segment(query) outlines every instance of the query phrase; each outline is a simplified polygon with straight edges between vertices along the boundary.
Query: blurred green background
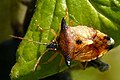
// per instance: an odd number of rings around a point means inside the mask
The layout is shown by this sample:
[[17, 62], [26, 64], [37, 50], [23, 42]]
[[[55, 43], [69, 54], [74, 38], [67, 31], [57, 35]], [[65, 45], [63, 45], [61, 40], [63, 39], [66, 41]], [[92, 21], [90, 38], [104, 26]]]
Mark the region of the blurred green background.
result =
[[[105, 56], [101, 59], [110, 65], [110, 69], [108, 71], [104, 72], [99, 72], [97, 69], [93, 68], [88, 68], [85, 70], [75, 70], [71, 71], [72, 80], [120, 80], [120, 61], [119, 63], [120, 59], [120, 46], [119, 46], [115, 48], [105, 55], [103, 55]], [[16, 22], [20, 24], [22, 24], [18, 26], [18, 30], [19, 28], [21, 32], [22, 30], [21, 31], [21, 26], [23, 23], [24, 17], [26, 10], [26, 6], [21, 4], [20, 5], [18, 0], [1, 0], [0, 5], [0, 42], [1, 44], [5, 41], [10, 39], [9, 35], [13, 34], [13, 30], [11, 29], [13, 29], [11, 24]], [[0, 53], [0, 55], [2, 56], [1, 54], [5, 54], [4, 53]], [[0, 63], [1, 64], [5, 64], [4, 63]], [[0, 65], [1, 66], [3, 65]]]
[[11, 19], [12, 13], [13, 15], [15, 11], [13, 12], [10, 10], [10, 6], [12, 2], [11, 0], [11, 2], [7, 0], [1, 0], [0, 5], [0, 42], [2, 42], [8, 39], [9, 38], [8, 35], [12, 33], [11, 27], [10, 22], [11, 24]]

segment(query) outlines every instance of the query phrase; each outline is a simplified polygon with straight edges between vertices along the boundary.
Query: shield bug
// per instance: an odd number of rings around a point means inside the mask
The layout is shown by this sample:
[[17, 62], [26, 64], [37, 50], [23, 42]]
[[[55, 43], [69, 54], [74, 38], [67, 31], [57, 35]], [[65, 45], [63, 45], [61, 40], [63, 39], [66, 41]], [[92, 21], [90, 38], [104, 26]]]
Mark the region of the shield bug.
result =
[[[114, 40], [110, 37], [107, 35], [103, 33], [98, 30], [96, 30], [92, 28], [85, 26], [79, 26], [71, 27], [67, 25], [66, 26], [66, 22], [64, 18], [63, 18], [61, 22], [61, 28], [60, 32], [55, 41], [49, 42], [51, 43], [46, 46], [46, 48], [49, 50], [53, 50], [59, 52], [64, 58], [67, 66], [69, 67], [71, 65], [71, 61], [77, 61], [81, 63], [82, 62], [90, 62], [94, 64], [93, 66], [95, 66], [95, 63], [98, 63], [100, 66], [98, 67], [102, 67], [98, 70], [106, 70], [102, 68], [106, 67], [105, 68], [107, 69], [108, 68], [106, 64], [105, 64], [99, 60], [97, 59], [100, 58], [102, 56], [112, 48], [114, 44]], [[35, 69], [40, 60], [39, 58], [38, 60], [35, 67], [33, 68]], [[52, 58], [47, 62], [49, 62], [54, 58]], [[104, 64], [104, 66], [101, 66], [102, 65]], [[96, 61], [93, 61], [94, 60]]]
[[60, 33], [57, 40], [58, 46], [59, 46], [61, 51], [65, 58], [65, 63], [66, 61], [67, 66], [70, 66], [71, 61], [75, 61], [73, 60], [80, 62], [88, 62], [92, 60], [94, 60], [102, 56], [112, 48], [114, 44], [114, 40], [110, 37], [107, 35], [103, 33], [98, 30], [96, 30], [92, 28], [85, 26], [79, 26], [71, 27], [67, 25], [66, 26], [66, 22], [63, 17], [61, 24], [61, 28]]
[[[94, 65], [92, 66], [96, 66], [95, 63], [96, 64], [99, 63], [99, 65], [104, 65], [102, 64], [107, 65], [105, 64], [99, 60], [97, 59], [100, 58], [102, 56], [111, 49], [113, 48], [114, 44], [114, 40], [110, 37], [107, 35], [103, 33], [98, 30], [96, 30], [92, 28], [85, 26], [77, 26], [71, 27], [67, 25], [66, 26], [66, 22], [64, 18], [63, 18], [61, 22], [61, 29], [59, 34], [56, 39], [57, 40], [53, 40], [48, 44], [44, 44], [43, 42], [43, 44], [46, 45], [46, 49], [38, 59], [35, 65], [33, 70], [35, 70], [40, 61], [42, 57], [47, 51], [51, 50], [59, 52], [65, 60], [67, 66], [69, 67], [71, 65], [71, 61], [77, 61], [81, 63], [81, 62], [85, 63], [83, 62], [90, 62], [90, 64], [94, 64]], [[98, 70], [105, 70], [104, 67], [106, 68], [106, 66], [100, 66], [98, 67], [102, 67]], [[51, 58], [47, 61], [47, 63], [54, 59], [55, 57], [55, 56]], [[18, 38], [20, 37], [11, 36], [13, 37], [21, 39], [24, 39], [22, 38]], [[34, 41], [36, 43], [42, 44], [41, 43]], [[30, 41], [32, 40], [27, 40]]]

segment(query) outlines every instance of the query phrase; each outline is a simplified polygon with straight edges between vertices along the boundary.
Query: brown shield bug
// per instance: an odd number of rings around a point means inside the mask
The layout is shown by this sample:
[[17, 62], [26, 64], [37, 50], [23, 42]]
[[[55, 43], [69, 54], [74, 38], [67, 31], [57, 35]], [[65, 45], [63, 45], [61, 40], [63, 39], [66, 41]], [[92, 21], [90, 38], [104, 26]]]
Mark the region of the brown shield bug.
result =
[[[99, 69], [100, 71], [104, 71], [109, 67], [107, 67], [108, 65], [102, 62], [101, 62], [99, 58], [102, 56], [111, 49], [112, 49], [114, 44], [114, 40], [110, 37], [107, 35], [103, 33], [98, 30], [96, 30], [92, 28], [85, 26], [77, 26], [71, 27], [67, 25], [66, 26], [66, 22], [64, 18], [63, 18], [61, 22], [61, 29], [59, 34], [56, 39], [56, 40], [51, 41], [50, 43], [46, 45], [46, 49], [44, 53], [42, 53], [40, 57], [38, 59], [34, 67], [34, 71], [35, 70], [38, 64], [41, 59], [41, 58], [46, 52], [47, 51], [51, 50], [56, 51], [61, 54], [65, 61], [67, 66], [69, 67], [71, 65], [71, 61], [77, 61], [81, 63], [88, 62], [91, 64], [93, 65], [91, 66], [97, 67], [95, 66], [100, 67]], [[51, 59], [46, 62], [49, 62], [54, 59], [52, 57]], [[98, 63], [99, 65], [99, 66], [97, 65]], [[15, 37], [14, 35], [13, 37]], [[38, 43], [37, 41], [36, 43]], [[100, 66], [101, 65], [103, 66]]]

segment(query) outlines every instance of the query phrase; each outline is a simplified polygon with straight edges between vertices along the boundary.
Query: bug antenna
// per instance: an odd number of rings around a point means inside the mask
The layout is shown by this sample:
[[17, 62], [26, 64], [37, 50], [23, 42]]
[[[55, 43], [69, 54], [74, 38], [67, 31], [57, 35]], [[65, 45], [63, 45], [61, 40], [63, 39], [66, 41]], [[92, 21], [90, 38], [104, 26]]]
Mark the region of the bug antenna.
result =
[[22, 40], [28, 40], [26, 41], [37, 43], [35, 44], [47, 45], [47, 43], [41, 43], [37, 41], [34, 41], [29, 39], [16, 36], [12, 35], [9, 36], [11, 37]]

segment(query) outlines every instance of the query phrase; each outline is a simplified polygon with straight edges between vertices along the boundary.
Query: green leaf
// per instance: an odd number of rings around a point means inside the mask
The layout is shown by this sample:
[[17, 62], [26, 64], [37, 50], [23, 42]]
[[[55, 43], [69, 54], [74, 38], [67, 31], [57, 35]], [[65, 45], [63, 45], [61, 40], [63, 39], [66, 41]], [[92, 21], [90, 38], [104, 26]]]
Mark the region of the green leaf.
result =
[[[68, 17], [67, 22], [69, 25], [69, 21], [73, 20], [73, 25], [84, 25], [92, 27], [101, 31], [107, 34], [112, 37], [115, 41], [116, 45], [114, 46], [118, 46], [120, 43], [120, 27], [119, 29], [120, 21], [120, 1], [114, 0], [38, 0], [37, 5], [37, 7], [26, 34], [25, 37], [34, 41], [38, 41], [42, 43], [49, 43], [55, 36], [51, 33], [50, 29], [53, 29], [58, 35], [59, 33], [59, 32], [61, 20], [66, 14], [66, 9], [68, 9]], [[17, 61], [15, 65], [13, 67], [11, 71], [11, 79], [14, 80], [36, 80], [58, 73], [58, 66], [61, 59], [61, 55], [59, 53], [58, 55], [55, 59], [50, 62], [46, 64], [42, 64], [46, 61], [53, 55], [56, 53], [52, 51], [48, 51], [42, 58], [40, 62], [40, 64], [35, 72], [32, 71], [37, 59], [45, 50], [46, 46], [44, 45], [40, 45], [33, 42], [30, 42], [26, 40], [23, 40], [20, 45], [17, 51]], [[67, 68], [64, 62], [63, 65], [60, 69], [61, 72]], [[44, 30], [40, 30], [41, 27]]]

